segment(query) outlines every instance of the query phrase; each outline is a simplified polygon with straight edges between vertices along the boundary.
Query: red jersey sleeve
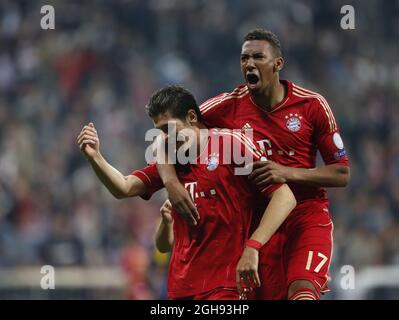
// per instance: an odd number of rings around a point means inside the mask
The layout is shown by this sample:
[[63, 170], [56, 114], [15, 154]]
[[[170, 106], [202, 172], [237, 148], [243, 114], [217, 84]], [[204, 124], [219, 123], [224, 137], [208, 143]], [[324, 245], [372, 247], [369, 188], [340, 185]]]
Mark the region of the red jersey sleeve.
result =
[[224, 100], [228, 93], [224, 93], [217, 96], [206, 101], [199, 106], [204, 122], [208, 127], [233, 128], [233, 124], [230, 120], [230, 117], [227, 118], [221, 115], [229, 109], [229, 105], [233, 101], [229, 100]]
[[136, 170], [131, 173], [131, 175], [133, 175], [140, 179], [145, 185], [146, 186], [146, 190], [145, 194], [141, 196], [144, 200], [149, 200], [155, 192], [156, 192], [164, 187], [162, 180], [159, 175], [157, 170], [156, 163], [153, 163], [142, 169]]
[[245, 85], [241, 85], [229, 93], [223, 93], [208, 100], [201, 104], [199, 107], [205, 123], [209, 127], [213, 127], [233, 129], [237, 128], [235, 124], [236, 114], [236, 105], [237, 99], [239, 99], [247, 94], [248, 94], [248, 89]]
[[349, 162], [339, 130], [333, 113], [326, 100], [321, 95], [320, 98], [313, 101], [311, 110], [314, 129], [314, 136], [317, 147], [326, 165], [336, 163], [348, 166]]
[[[232, 151], [234, 154], [235, 150], [240, 150], [241, 154], [241, 159], [244, 159], [244, 163], [247, 164], [252, 163], [256, 161], [268, 161], [266, 155], [261, 151], [257, 148], [253, 140], [242, 132], [235, 131], [231, 133], [233, 140], [233, 146]], [[282, 184], [271, 184], [260, 191], [267, 197], [271, 197], [270, 196], [273, 192], [282, 186]], [[236, 158], [233, 153], [232, 157], [234, 166], [236, 167], [242, 167], [243, 163], [233, 161], [238, 158]]]

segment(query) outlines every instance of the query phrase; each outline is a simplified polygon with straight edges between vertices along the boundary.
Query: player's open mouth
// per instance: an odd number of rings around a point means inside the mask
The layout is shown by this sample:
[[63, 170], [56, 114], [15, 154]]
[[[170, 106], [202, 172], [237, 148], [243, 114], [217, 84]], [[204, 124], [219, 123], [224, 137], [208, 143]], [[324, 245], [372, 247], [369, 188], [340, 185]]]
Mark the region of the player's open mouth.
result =
[[255, 88], [257, 85], [260, 79], [259, 78], [256, 74], [252, 73], [248, 73], [246, 77], [247, 79], [248, 86], [251, 88]]

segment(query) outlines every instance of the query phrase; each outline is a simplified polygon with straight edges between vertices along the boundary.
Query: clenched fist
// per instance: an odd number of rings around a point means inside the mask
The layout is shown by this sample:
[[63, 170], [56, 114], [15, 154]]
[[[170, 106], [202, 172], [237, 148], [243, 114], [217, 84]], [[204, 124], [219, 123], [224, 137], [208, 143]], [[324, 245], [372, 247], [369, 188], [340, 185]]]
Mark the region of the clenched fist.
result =
[[236, 268], [236, 278], [237, 288], [240, 294], [245, 296], [248, 291], [251, 291], [257, 287], [260, 287], [261, 284], [258, 272], [259, 256], [258, 251], [254, 249], [246, 246]]
[[173, 222], [172, 211], [172, 206], [169, 200], [166, 200], [162, 206], [161, 205], [160, 211], [162, 219], [162, 221], [166, 224], [170, 224]]
[[100, 153], [100, 143], [97, 132], [95, 128], [93, 123], [89, 123], [89, 124], [84, 126], [77, 139], [78, 144], [81, 150], [89, 160], [93, 158]]

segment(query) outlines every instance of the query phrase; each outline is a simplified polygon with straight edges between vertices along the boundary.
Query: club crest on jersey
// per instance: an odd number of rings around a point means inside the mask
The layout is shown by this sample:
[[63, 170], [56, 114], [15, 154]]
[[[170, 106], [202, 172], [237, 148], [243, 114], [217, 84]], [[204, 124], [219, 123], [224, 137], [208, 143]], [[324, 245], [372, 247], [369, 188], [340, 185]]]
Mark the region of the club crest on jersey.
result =
[[292, 132], [296, 132], [300, 130], [301, 128], [301, 122], [302, 116], [300, 116], [297, 114], [290, 114], [284, 117], [287, 119], [286, 123], [286, 127]]
[[210, 155], [209, 156], [207, 160], [206, 167], [208, 171], [213, 171], [218, 167], [219, 163], [219, 155], [214, 153]]

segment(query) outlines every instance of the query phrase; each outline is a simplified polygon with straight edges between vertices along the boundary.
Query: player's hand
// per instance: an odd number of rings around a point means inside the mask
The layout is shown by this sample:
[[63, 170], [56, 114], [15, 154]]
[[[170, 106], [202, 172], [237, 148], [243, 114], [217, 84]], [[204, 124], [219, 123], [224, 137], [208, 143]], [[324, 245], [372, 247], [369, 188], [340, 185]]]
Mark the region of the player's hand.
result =
[[249, 179], [260, 189], [261, 189], [271, 184], [283, 183], [287, 183], [289, 181], [292, 174], [292, 168], [281, 165], [269, 160], [267, 161], [258, 161], [253, 163], [253, 172], [249, 175]]
[[245, 248], [236, 268], [236, 278], [237, 288], [240, 294], [240, 295], [244, 295], [249, 292], [247, 290], [252, 290], [256, 287], [260, 287], [260, 279], [258, 273], [259, 256], [259, 252], [255, 249], [250, 247], [245, 247]]
[[186, 189], [182, 185], [179, 181], [174, 183], [170, 183], [165, 186], [167, 190], [168, 194], [168, 198], [171, 204], [178, 214], [191, 225], [197, 225], [197, 222], [200, 218], [199, 214], [190, 195]]
[[93, 123], [89, 123], [88, 125], [85, 125], [80, 133], [77, 138], [77, 142], [81, 150], [85, 155], [89, 159], [94, 157], [100, 153], [100, 143], [97, 132], [95, 128]]
[[171, 224], [173, 222], [172, 211], [172, 206], [169, 200], [166, 200], [162, 206], [161, 205], [160, 211], [163, 223], [167, 224]]

